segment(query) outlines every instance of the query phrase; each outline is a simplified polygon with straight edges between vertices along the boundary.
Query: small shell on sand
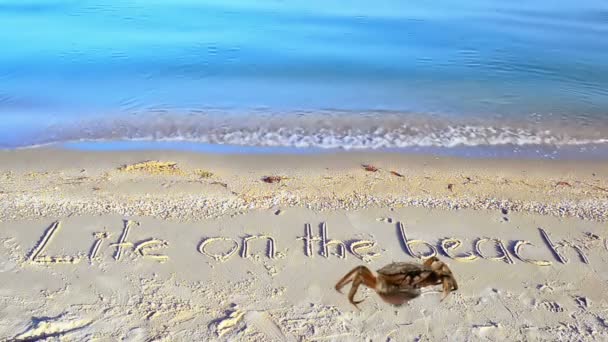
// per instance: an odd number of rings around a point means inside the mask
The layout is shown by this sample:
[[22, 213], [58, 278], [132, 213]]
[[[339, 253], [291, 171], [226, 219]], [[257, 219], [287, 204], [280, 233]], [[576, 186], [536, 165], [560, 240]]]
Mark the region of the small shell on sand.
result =
[[154, 161], [145, 161], [137, 163], [134, 164], [124, 165], [118, 168], [119, 171], [128, 172], [142, 172], [154, 175], [181, 175], [186, 174], [176, 165], [178, 164], [174, 162]]
[[268, 183], [277, 183], [281, 182], [281, 181], [286, 178], [279, 176], [266, 176], [262, 178], [262, 181]]

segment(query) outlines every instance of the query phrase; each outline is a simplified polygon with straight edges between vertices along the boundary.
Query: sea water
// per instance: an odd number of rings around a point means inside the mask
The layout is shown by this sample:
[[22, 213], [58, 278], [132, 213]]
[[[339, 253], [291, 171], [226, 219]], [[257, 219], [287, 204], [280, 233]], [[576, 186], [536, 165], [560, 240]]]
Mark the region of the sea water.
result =
[[18, 148], [52, 143], [105, 142], [109, 148], [117, 142], [131, 142], [148, 147], [151, 142], [176, 143], [168, 146], [241, 146], [246, 151], [257, 148], [341, 149], [455, 151], [541, 151], [537, 155], [550, 156], [561, 150], [597, 156], [608, 149], [608, 2], [601, 0], [568, 1], [560, 0], [512, 1], [486, 0], [407, 0], [344, 1], [290, 0], [256, 1], [234, 0], [133, 0], [129, 1], [43, 0], [0, 0], [0, 148]]

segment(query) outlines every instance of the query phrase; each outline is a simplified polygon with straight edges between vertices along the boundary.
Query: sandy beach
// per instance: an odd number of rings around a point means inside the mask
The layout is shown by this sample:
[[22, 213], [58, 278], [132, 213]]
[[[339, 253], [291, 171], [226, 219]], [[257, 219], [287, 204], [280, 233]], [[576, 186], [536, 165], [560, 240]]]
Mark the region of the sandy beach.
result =
[[[599, 340], [608, 340], [607, 270], [608, 164], [600, 161], [469, 159], [382, 153], [238, 155], [200, 154], [169, 151], [93, 152], [41, 148], [0, 152], [0, 336], [3, 340], [126, 341], [224, 340], [259, 341], [334, 341]], [[434, 254], [449, 265], [460, 287], [441, 302], [441, 287], [425, 287], [421, 296], [398, 308], [385, 303], [372, 289], [360, 288], [356, 298], [365, 300], [356, 308], [333, 285], [354, 266], [364, 265], [374, 270], [394, 261], [420, 262]]]
[[270, 1], [216, 0], [144, 1], [0, 0], [0, 107], [0, 341], [156, 341], [296, 341], [301, 342], [504, 341], [608, 341], [608, 1], [348, 1]]

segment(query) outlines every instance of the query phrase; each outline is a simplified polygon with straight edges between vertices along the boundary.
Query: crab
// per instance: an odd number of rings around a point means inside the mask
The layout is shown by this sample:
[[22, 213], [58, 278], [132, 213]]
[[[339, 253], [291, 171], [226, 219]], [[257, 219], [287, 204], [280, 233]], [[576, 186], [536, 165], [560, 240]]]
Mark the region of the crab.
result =
[[362, 284], [376, 291], [383, 300], [388, 303], [399, 306], [417, 297], [421, 294], [420, 288], [430, 286], [442, 284], [443, 290], [442, 302], [449, 293], [458, 289], [457, 282], [448, 266], [437, 258], [433, 256], [425, 260], [423, 264], [419, 264], [404, 262], [394, 262], [376, 271], [379, 275], [375, 276], [366, 266], [360, 266], [356, 267], [345, 275], [335, 286], [336, 290], [341, 293], [341, 289], [346, 285], [351, 282], [353, 283], [348, 296], [350, 303], [356, 306], [364, 300], [355, 301], [354, 297], [360, 285]]

